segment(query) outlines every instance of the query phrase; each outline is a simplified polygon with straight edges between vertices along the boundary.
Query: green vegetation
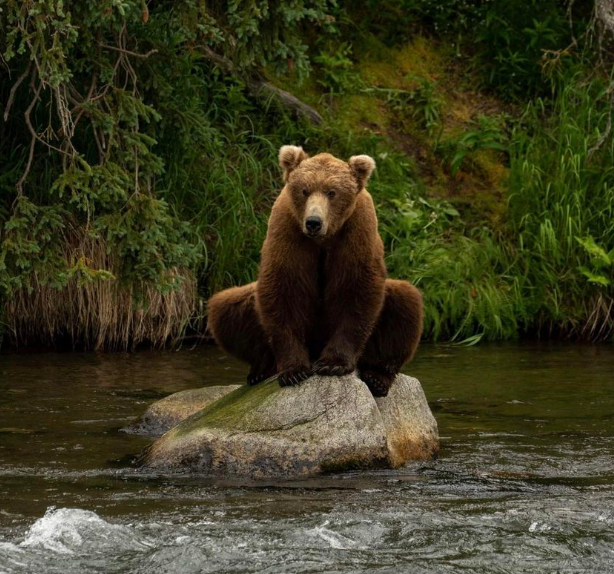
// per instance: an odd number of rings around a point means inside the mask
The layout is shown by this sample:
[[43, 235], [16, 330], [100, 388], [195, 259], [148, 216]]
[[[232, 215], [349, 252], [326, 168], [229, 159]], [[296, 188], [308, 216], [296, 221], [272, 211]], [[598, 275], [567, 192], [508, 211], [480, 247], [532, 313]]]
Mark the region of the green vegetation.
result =
[[[254, 279], [268, 214], [280, 184], [276, 150], [285, 143], [302, 144], [308, 152], [327, 150], [341, 157], [368, 152], [379, 166], [370, 188], [376, 200], [391, 275], [413, 280], [425, 293], [427, 339], [465, 341], [540, 336], [610, 339], [614, 331], [614, 150], [611, 129], [612, 85], [606, 27], [593, 20], [593, 5], [549, 0], [440, 0], [372, 0], [359, 4], [323, 0], [234, 2], [107, 0], [66, 3], [59, 0], [1, 0], [0, 7], [0, 291], [5, 336], [15, 343], [60, 343], [99, 348], [127, 348], [142, 343], [162, 344], [180, 336], [187, 326], [202, 329], [202, 300], [215, 290]], [[323, 116], [318, 125], [278, 95], [280, 89], [291, 93]]]
[[280, 389], [279, 385], [276, 380], [269, 380], [255, 386], [243, 385], [239, 388], [208, 405], [193, 416], [183, 421], [172, 430], [173, 436], [179, 438], [198, 430], [205, 426], [211, 428], [236, 429], [242, 425], [245, 431], [246, 416], [249, 412], [253, 415], [248, 423], [254, 431], [262, 429], [263, 421], [265, 425], [271, 421], [264, 421], [254, 420], [253, 414], [273, 395]]

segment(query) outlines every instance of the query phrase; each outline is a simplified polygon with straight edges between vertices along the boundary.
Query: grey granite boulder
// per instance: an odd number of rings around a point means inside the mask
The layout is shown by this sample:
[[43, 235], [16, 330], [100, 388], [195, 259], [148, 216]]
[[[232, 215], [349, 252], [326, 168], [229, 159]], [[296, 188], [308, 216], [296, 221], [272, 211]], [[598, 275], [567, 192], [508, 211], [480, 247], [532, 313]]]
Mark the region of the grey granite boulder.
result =
[[193, 414], [240, 387], [240, 385], [221, 385], [187, 390], [175, 393], [150, 405], [143, 415], [137, 420], [126, 427], [122, 428], [121, 431], [130, 434], [154, 436], [160, 436]]
[[387, 396], [375, 399], [386, 430], [389, 465], [394, 468], [401, 466], [411, 460], [428, 460], [436, 457], [439, 450], [439, 440], [437, 423], [428, 405], [426, 398], [419, 381], [415, 378], [403, 375], [398, 375]]
[[409, 460], [431, 458], [437, 454], [439, 446], [436, 421], [431, 414], [419, 381], [399, 374], [388, 397], [375, 400], [365, 385], [355, 374], [342, 377], [313, 376], [298, 387], [281, 388], [275, 380], [254, 387], [242, 386], [184, 420], [155, 442], [142, 458], [147, 467], [163, 470], [189, 470], [212, 476], [237, 476], [257, 479], [275, 477], [294, 478], [347, 469], [400, 466]]

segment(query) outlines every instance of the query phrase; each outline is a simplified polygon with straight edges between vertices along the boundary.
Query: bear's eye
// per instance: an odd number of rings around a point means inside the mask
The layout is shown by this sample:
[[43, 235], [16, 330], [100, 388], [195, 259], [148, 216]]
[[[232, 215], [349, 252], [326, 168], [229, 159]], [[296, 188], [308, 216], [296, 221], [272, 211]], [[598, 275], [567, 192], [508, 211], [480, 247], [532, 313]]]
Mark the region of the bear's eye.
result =
[[334, 198], [336, 194], [335, 191], [330, 190], [326, 192], [326, 196], [330, 199], [332, 199]]
[[309, 191], [307, 189], [303, 189], [302, 192], [303, 196], [308, 197], [309, 195]]

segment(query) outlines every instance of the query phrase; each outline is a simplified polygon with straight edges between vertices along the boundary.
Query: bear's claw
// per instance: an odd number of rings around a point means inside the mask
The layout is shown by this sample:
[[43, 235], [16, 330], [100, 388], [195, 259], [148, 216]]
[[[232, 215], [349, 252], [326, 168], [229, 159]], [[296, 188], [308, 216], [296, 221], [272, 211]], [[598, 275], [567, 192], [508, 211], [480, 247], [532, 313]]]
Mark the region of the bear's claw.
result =
[[247, 384], [250, 386], [254, 386], [264, 381], [273, 375], [275, 373], [252, 373], [250, 372], [247, 377]]
[[307, 369], [303, 369], [299, 370], [286, 371], [279, 374], [278, 381], [281, 387], [293, 386], [297, 386], [299, 385], [311, 376], [311, 372]]
[[266, 362], [263, 361], [261, 365], [252, 365], [249, 373], [247, 377], [247, 385], [253, 386], [258, 384], [272, 377], [276, 374], [276, 370], [274, 365], [270, 361]]
[[319, 375], [326, 376], [342, 376], [351, 373], [355, 370], [351, 365], [347, 364], [332, 364], [320, 360], [315, 363], [312, 368], [312, 372]]
[[383, 397], [387, 396], [396, 375], [394, 374], [388, 374], [378, 373], [371, 371], [360, 371], [360, 377], [366, 384], [374, 397]]

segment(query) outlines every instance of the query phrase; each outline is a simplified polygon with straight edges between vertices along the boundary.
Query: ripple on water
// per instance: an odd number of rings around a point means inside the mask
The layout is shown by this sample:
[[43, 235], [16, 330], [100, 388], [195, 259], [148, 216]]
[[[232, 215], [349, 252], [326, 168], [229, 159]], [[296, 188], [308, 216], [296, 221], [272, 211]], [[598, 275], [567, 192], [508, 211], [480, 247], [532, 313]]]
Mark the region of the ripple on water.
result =
[[[182, 510], [150, 520], [116, 523], [86, 509], [50, 509], [25, 532], [22, 540], [0, 543], [0, 572], [8, 574], [106, 572], [149, 574], [161, 572], [184, 574], [216, 572], [262, 572], [295, 573], [323, 571], [347, 572], [370, 571], [377, 565], [378, 572], [434, 572], [463, 570], [468, 572], [579, 571], [584, 568], [607, 572], [612, 554], [611, 513], [585, 497], [574, 504], [572, 492], [546, 497], [515, 496], [501, 500], [477, 497], [454, 502], [432, 499], [426, 504], [408, 488], [368, 493], [375, 499], [367, 500], [356, 492], [324, 511], [296, 517], [279, 514], [273, 517], [275, 500], [268, 506], [261, 501], [243, 502], [227, 513], [210, 510], [206, 519], [187, 518]], [[256, 505], [264, 509], [264, 513], [255, 512]]]

